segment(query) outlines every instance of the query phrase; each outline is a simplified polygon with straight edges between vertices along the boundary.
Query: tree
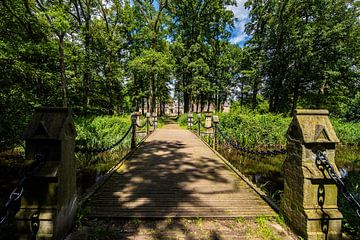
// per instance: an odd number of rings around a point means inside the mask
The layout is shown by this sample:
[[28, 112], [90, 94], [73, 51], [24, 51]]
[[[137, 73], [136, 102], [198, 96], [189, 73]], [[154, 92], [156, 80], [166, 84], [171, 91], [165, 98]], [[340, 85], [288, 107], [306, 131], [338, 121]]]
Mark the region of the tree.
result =
[[246, 6], [251, 9], [250, 14], [251, 21], [246, 28], [248, 34], [253, 35], [248, 45], [258, 53], [258, 63], [257, 67], [261, 78], [265, 83], [265, 93], [270, 102], [269, 111], [274, 112], [293, 112], [300, 101], [308, 106], [321, 107], [333, 105], [333, 96], [335, 92], [349, 93], [354, 94], [349, 86], [356, 81], [355, 73], [353, 67], [356, 63], [358, 48], [351, 44], [359, 41], [358, 24], [358, 4], [354, 1], [349, 0], [335, 1], [326, 0], [302, 2], [289, 0], [280, 2], [256, 0], [247, 1]]

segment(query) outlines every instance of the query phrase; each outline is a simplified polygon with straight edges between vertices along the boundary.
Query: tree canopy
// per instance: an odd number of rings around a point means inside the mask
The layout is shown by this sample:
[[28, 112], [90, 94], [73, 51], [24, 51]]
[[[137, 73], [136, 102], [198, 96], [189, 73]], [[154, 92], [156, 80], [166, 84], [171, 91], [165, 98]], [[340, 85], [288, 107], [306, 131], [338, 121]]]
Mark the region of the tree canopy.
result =
[[225, 102], [235, 101], [256, 108], [260, 102], [267, 104], [269, 111], [290, 114], [298, 107], [327, 107], [334, 113], [354, 121], [358, 120], [359, 113], [356, 109], [360, 88], [359, 71], [360, 41], [359, 2], [354, 0], [271, 1], [265, 0], [247, 0], [246, 6], [250, 12], [246, 30], [250, 40], [243, 46], [230, 43], [231, 33], [234, 29], [235, 16], [228, 6], [237, 4], [235, 0], [0, 0], [0, 109], [3, 116], [0, 120], [0, 146], [9, 145], [26, 123], [34, 106], [71, 106], [77, 115], [96, 114], [111, 114], [148, 109], [163, 114], [166, 103], [176, 101], [183, 104], [185, 112], [194, 111], [208, 111], [211, 103], [219, 112]]

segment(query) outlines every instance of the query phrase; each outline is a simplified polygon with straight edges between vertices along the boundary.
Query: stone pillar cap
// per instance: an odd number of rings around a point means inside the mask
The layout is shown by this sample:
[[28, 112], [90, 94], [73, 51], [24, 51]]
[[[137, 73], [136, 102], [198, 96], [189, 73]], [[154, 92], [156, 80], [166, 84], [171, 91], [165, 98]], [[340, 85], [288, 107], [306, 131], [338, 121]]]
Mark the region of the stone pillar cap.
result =
[[324, 115], [328, 116], [329, 115], [329, 111], [325, 109], [296, 109], [295, 111], [295, 115]]
[[25, 140], [32, 139], [46, 139], [61, 140], [68, 136], [76, 136], [76, 131], [72, 117], [70, 108], [56, 107], [40, 107], [35, 109], [35, 113], [28, 127], [24, 133], [23, 136]]
[[332, 125], [329, 118], [329, 114], [328, 110], [318, 109], [299, 109], [295, 111], [295, 115], [293, 119], [287, 132], [287, 136], [288, 140], [295, 140], [299, 141], [304, 144], [311, 143], [338, 143], [339, 141]]
[[214, 115], [213, 117], [213, 121], [214, 123], [218, 123], [219, 121], [219, 120], [218, 116]]

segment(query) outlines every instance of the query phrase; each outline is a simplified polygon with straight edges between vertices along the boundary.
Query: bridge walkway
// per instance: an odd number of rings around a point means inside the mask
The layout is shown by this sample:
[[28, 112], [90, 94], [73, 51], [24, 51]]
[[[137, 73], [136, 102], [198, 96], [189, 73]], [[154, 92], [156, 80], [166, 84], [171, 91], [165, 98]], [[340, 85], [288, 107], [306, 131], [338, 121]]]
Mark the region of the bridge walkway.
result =
[[94, 194], [89, 200], [90, 217], [135, 217], [140, 218], [189, 217], [231, 218], [236, 217], [275, 216], [275, 212], [254, 190], [235, 173], [227, 167], [219, 157], [190, 131], [182, 129], [176, 124], [169, 124], [157, 130], [147, 138], [143, 144], [122, 166], [118, 168]]

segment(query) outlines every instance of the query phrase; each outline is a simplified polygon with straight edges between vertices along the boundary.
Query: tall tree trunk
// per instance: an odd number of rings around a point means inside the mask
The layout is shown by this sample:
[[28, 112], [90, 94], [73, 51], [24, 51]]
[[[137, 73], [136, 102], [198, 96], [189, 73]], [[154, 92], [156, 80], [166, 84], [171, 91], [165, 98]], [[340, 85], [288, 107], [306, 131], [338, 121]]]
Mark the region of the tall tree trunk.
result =
[[60, 34], [59, 36], [58, 34], [59, 44], [59, 66], [60, 76], [62, 84], [63, 98], [63, 107], [67, 107], [68, 105], [68, 97], [67, 82], [65, 72], [65, 64], [64, 45], [64, 34]]
[[178, 96], [178, 101], [177, 112], [177, 116], [181, 115], [180, 114], [180, 96]]
[[90, 92], [91, 76], [90, 57], [90, 25], [89, 21], [86, 21], [85, 28], [86, 26], [85, 41], [85, 66], [83, 80], [84, 84], [83, 101], [83, 107], [85, 114], [90, 104], [90, 98], [89, 96]]
[[257, 100], [258, 87], [258, 83], [257, 79], [254, 79], [253, 86], [252, 102], [252, 108], [255, 109], [258, 103]]
[[241, 92], [240, 97], [240, 106], [243, 106], [244, 96], [244, 92], [243, 94], [244, 88], [244, 84], [245, 83], [241, 82], [240, 89]]
[[189, 94], [186, 90], [183, 95], [184, 99], [184, 113], [188, 113], [190, 109], [189, 108], [190, 103], [189, 100], [190, 102], [189, 95]]
[[107, 90], [108, 94], [108, 114], [111, 115], [113, 114], [114, 103], [113, 102], [113, 88], [112, 63], [112, 53], [108, 53], [108, 62], [106, 67], [107, 71], [106, 72], [108, 88]]
[[297, 77], [294, 87], [293, 92], [294, 94], [293, 99], [291, 112], [291, 116], [294, 116], [297, 105], [298, 100], [299, 96], [299, 89], [300, 85], [300, 81]]
[[145, 113], [144, 110], [145, 104], [144, 99], [145, 98], [141, 97], [141, 103], [142, 115], [146, 114]]

